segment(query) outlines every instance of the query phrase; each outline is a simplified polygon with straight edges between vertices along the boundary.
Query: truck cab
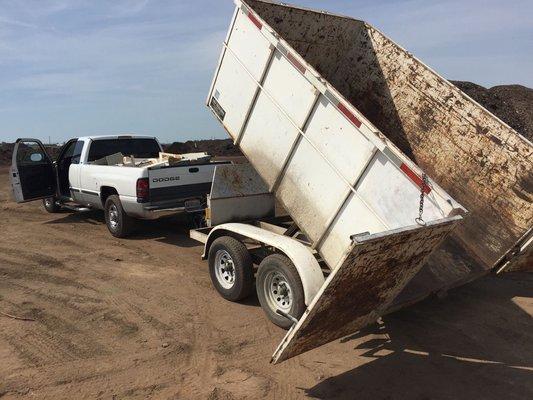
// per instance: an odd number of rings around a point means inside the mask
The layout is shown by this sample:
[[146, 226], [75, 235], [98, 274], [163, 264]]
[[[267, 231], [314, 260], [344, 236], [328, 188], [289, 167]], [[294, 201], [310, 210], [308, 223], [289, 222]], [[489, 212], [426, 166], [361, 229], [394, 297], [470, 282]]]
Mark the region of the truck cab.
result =
[[45, 209], [53, 214], [64, 208], [79, 211], [94, 209], [104, 210], [108, 227], [113, 236], [124, 237], [131, 232], [135, 219], [156, 219], [162, 216], [182, 212], [197, 216], [202, 213], [206, 203], [206, 197], [210, 190], [215, 165], [220, 163], [210, 161], [210, 156], [204, 153], [177, 155], [171, 155], [172, 162], [163, 160], [163, 149], [155, 137], [124, 135], [120, 136], [94, 136], [71, 139], [62, 146], [55, 161], [50, 157], [42, 143], [36, 139], [18, 139], [14, 149], [10, 176], [15, 200], [20, 203], [42, 199]]

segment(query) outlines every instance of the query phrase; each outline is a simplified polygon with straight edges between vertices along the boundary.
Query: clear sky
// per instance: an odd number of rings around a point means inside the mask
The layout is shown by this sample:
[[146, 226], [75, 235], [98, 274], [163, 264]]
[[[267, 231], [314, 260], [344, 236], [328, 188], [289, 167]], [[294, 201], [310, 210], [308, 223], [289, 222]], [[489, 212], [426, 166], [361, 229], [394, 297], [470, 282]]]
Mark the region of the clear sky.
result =
[[[233, 9], [232, 0], [0, 0], [0, 141], [10, 141], [22, 136], [61, 142], [71, 137], [94, 134], [134, 133], [155, 135], [163, 142], [203, 138], [226, 138], [225, 133], [203, 105]], [[449, 79], [468, 80], [486, 86], [515, 83], [533, 87], [533, 0], [293, 0], [295, 4], [336, 12], [366, 20]]]

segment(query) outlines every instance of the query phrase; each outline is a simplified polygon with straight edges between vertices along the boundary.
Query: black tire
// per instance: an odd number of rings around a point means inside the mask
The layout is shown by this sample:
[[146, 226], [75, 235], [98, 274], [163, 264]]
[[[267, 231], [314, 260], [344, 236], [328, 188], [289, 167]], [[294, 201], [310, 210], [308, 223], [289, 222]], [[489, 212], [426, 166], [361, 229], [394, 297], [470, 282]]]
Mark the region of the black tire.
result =
[[[285, 294], [279, 293], [281, 297], [275, 297], [279, 294], [275, 291], [276, 280], [276, 276], [282, 284], [288, 284], [288, 289], [291, 293], [292, 297], [291, 302], [287, 302], [287, 308], [281, 310], [297, 319], [302, 316], [306, 308], [303, 288], [299, 274], [295, 267], [288, 257], [280, 254], [275, 254], [265, 257], [259, 266], [256, 284], [257, 293], [259, 301], [263, 310], [271, 321], [276, 325], [284, 329], [289, 329], [294, 323], [287, 318], [276, 313], [276, 310], [281, 308], [280, 304], [284, 304]], [[287, 290], [287, 285], [281, 289]], [[285, 279], [280, 281], [280, 276]], [[276, 300], [280, 302], [276, 304]]]
[[126, 214], [122, 206], [118, 195], [110, 195], [105, 202], [105, 219], [108, 229], [113, 236], [119, 238], [124, 238], [128, 236], [133, 229], [134, 224], [134, 220]]
[[45, 209], [48, 213], [57, 213], [61, 211], [61, 207], [56, 203], [56, 198], [53, 197], [49, 198], [43, 199], [43, 205]]
[[[235, 302], [243, 299], [247, 297], [252, 293], [254, 286], [254, 281], [253, 264], [250, 253], [246, 247], [241, 241], [229, 236], [223, 236], [215, 240], [210, 247], [208, 256], [210, 276], [213, 284], [215, 288], [221, 296], [227, 300]], [[224, 252], [230, 257], [229, 274], [234, 277], [227, 279], [228, 273], [221, 272], [223, 266], [218, 264], [225, 255]]]

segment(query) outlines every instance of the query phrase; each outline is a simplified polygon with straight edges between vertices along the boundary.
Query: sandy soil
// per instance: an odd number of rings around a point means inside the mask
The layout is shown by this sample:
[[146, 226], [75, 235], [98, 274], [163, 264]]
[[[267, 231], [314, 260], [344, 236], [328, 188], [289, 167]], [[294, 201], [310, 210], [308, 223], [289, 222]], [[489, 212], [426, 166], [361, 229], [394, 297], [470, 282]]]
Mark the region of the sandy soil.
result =
[[23, 321], [0, 316], [0, 398], [97, 399], [191, 398], [210, 399], [270, 398], [377, 399], [533, 399], [533, 274], [508, 274], [500, 278], [490, 277], [451, 292], [444, 300], [433, 299], [387, 317], [371, 328], [276, 366], [269, 365], [269, 357], [285, 332], [266, 321], [255, 297], [243, 304], [226, 303], [211, 287], [206, 264], [200, 260], [201, 247], [187, 237], [187, 229], [179, 219], [142, 224], [142, 233], [126, 241], [110, 237], [99, 212], [48, 214], [37, 204], [16, 205], [8, 199], [7, 169], [0, 169], [0, 311], [35, 320]]

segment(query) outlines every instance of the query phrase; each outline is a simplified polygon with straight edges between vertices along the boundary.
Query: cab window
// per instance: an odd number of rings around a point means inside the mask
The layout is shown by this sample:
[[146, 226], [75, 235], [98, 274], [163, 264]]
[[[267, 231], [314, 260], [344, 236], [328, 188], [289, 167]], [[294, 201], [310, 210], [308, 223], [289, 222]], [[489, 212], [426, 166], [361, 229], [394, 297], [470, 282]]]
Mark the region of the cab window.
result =
[[89, 149], [88, 162], [92, 162], [103, 163], [106, 158], [113, 155], [132, 156], [136, 158], [157, 158], [161, 150], [157, 141], [153, 139], [135, 138], [122, 138], [118, 139], [102, 139], [93, 141]]

